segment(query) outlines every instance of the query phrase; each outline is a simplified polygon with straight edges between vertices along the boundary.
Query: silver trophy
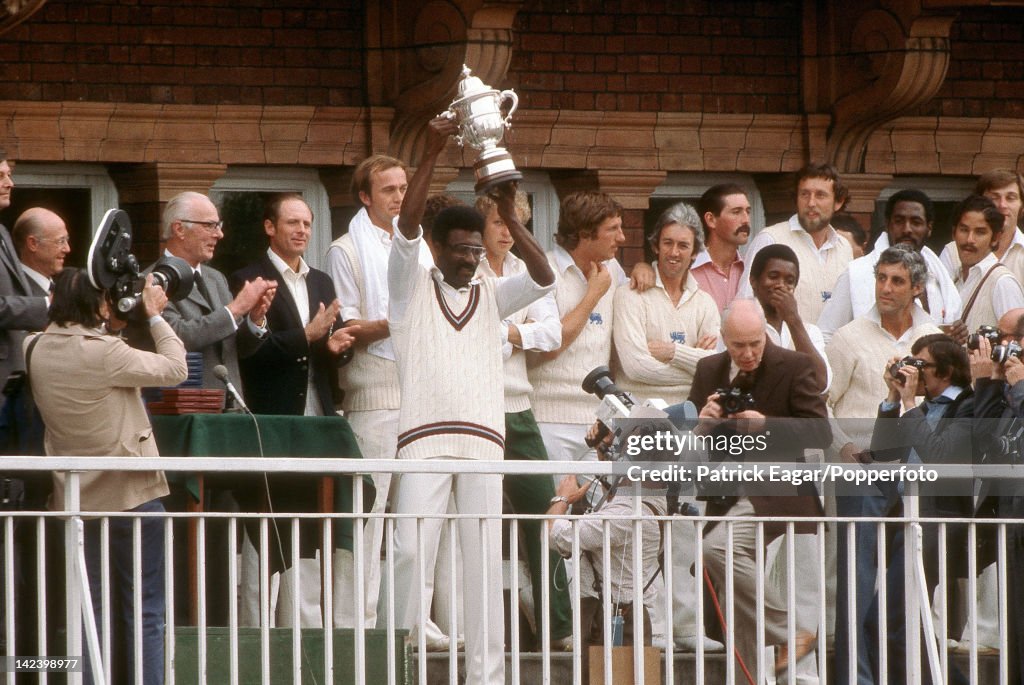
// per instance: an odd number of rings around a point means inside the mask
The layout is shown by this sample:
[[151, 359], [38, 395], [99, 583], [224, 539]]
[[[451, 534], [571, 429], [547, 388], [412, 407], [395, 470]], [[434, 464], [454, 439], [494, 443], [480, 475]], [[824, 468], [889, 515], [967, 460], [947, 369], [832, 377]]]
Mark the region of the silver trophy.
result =
[[[496, 185], [522, 179], [522, 173], [517, 170], [511, 157], [505, 148], [500, 146], [505, 130], [511, 126], [511, 116], [518, 107], [518, 97], [512, 90], [498, 91], [486, 85], [477, 77], [471, 75], [471, 70], [464, 64], [461, 79], [458, 85], [458, 97], [443, 115], [452, 118], [459, 124], [460, 134], [455, 137], [460, 146], [467, 146], [481, 151], [474, 166], [476, 194], [483, 194]], [[509, 102], [507, 114], [502, 115], [502, 103]]]

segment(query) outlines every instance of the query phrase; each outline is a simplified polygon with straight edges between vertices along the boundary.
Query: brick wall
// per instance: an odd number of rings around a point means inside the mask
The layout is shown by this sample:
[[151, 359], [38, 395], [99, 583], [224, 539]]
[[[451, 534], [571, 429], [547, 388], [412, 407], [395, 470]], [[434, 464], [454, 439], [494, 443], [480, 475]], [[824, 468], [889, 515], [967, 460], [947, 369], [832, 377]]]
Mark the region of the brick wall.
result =
[[513, 58], [505, 86], [515, 87], [524, 107], [540, 109], [561, 108], [584, 110], [740, 113], [790, 113], [799, 112], [800, 21], [798, 0], [747, 2], [724, 0], [651, 0], [641, 3], [612, 0], [580, 0], [552, 3], [545, 0], [527, 0], [516, 19]]
[[0, 59], [4, 72], [0, 85], [0, 100], [129, 102], [139, 103], [363, 106], [362, 79], [363, 9], [360, 0], [255, 2], [242, 9], [228, 0], [200, 0], [184, 3], [168, 0], [50, 0], [39, 13], [0, 40]]
[[1024, 7], [1002, 8], [964, 10], [953, 26], [951, 34], [952, 59], [946, 81], [934, 99], [919, 114], [961, 117], [1024, 117]]

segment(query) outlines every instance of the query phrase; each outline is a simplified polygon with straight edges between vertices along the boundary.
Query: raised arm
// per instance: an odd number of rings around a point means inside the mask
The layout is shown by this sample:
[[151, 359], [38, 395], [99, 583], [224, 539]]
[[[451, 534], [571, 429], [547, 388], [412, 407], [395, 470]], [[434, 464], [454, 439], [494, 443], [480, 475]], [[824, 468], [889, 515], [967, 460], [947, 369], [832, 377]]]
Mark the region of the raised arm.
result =
[[458, 126], [450, 117], [438, 116], [430, 121], [427, 128], [427, 140], [425, 152], [415, 173], [410, 180], [398, 219], [398, 228], [406, 239], [413, 240], [419, 235], [419, 227], [424, 212], [430, 184], [437, 158], [444, 148], [450, 136], [458, 132]]
[[536, 284], [543, 286], [554, 284], [555, 276], [542, 249], [533, 236], [519, 220], [514, 203], [517, 186], [515, 182], [501, 184], [491, 192], [491, 197], [495, 200], [498, 213], [507, 226], [531, 277]]

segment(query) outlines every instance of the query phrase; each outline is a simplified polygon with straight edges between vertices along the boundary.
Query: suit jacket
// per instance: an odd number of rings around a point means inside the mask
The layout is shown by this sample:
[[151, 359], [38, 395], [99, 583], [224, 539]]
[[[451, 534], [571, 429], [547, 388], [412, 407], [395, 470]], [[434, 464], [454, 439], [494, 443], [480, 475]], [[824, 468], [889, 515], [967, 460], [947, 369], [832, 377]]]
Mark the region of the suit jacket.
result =
[[[284, 283], [282, 275], [264, 254], [259, 260], [234, 273], [230, 278], [232, 292], [237, 292], [246, 281], [261, 277], [278, 281], [279, 287], [267, 315], [269, 333], [261, 340], [251, 340], [254, 336], [247, 326], [241, 326], [237, 332], [241, 374], [246, 402], [254, 413], [302, 415], [305, 409], [308, 374], [312, 364], [314, 387], [325, 415], [333, 413], [336, 400], [340, 401], [337, 368], [340, 361], [327, 350], [326, 336], [310, 345], [306, 340], [297, 305], [305, 306], [311, 318], [316, 315], [320, 304], [329, 305], [336, 297], [333, 282], [326, 273], [311, 268], [306, 279], [309, 302], [296, 303]], [[340, 327], [342, 323], [339, 315], [334, 328]]]
[[[22, 344], [27, 331], [40, 331], [47, 325], [47, 305], [44, 297], [34, 296], [28, 279], [24, 274], [15, 254], [12, 240], [6, 228], [0, 223], [0, 384], [3, 384], [12, 372], [25, 370]], [[0, 395], [0, 407], [6, 399]]]
[[[803, 450], [807, 448], [825, 448], [831, 443], [831, 431], [828, 421], [825, 401], [818, 388], [809, 358], [805, 354], [781, 348], [767, 339], [761, 363], [753, 375], [751, 393], [755, 402], [754, 409], [771, 418], [787, 418], [800, 420], [772, 422], [769, 428], [768, 451], [755, 453], [758, 461], [774, 460], [792, 462], [803, 461]], [[824, 513], [812, 484], [803, 484], [794, 496], [750, 496], [756, 516], [817, 516]], [[731, 359], [727, 351], [700, 359], [697, 365], [689, 398], [699, 409], [707, 403], [707, 398], [721, 388], [730, 387], [730, 371]], [[708, 515], [724, 515], [732, 505], [710, 501], [707, 508]], [[810, 524], [810, 529], [805, 531], [798, 525], [798, 532], [814, 532], [816, 524]], [[715, 431], [729, 431], [723, 425]]]
[[[875, 459], [881, 461], [898, 460], [905, 463], [912, 448], [924, 464], [952, 464], [973, 462], [974, 395], [969, 387], [945, 407], [940, 420], [934, 427], [927, 421], [925, 404], [919, 405], [900, 416], [900, 406], [886, 412], [879, 407], [871, 442], [871, 450]], [[922, 493], [919, 499], [920, 512], [922, 516], [969, 518], [974, 515], [974, 495], [942, 495]], [[951, 573], [959, 577], [966, 577], [967, 526], [963, 524], [950, 524], [947, 528], [948, 561]], [[926, 529], [923, 541], [925, 567], [930, 579], [937, 577], [938, 540], [937, 533]], [[970, 491], [973, 483], [968, 479], [961, 484]]]
[[[213, 369], [218, 365], [225, 365], [233, 383], [241, 383], [239, 361], [238, 342], [254, 347], [260, 340], [252, 336], [238, 338], [231, 313], [225, 308], [233, 299], [227, 280], [221, 272], [205, 264], [200, 269], [212, 301], [207, 302], [195, 284], [188, 296], [176, 302], [169, 302], [163, 315], [189, 352], [201, 352], [203, 356], [203, 388], [223, 389], [224, 384], [214, 376]], [[237, 328], [248, 327], [248, 323], [243, 319]]]
[[[39, 336], [31, 361], [32, 391], [37, 406], [46, 424], [45, 443], [47, 455], [118, 456], [159, 456], [147, 413], [139, 392], [139, 387], [176, 385], [187, 377], [184, 346], [166, 322], [162, 321], [150, 328], [157, 353], [134, 349], [118, 337], [78, 325], [63, 327], [52, 324], [42, 333], [30, 337], [24, 344]], [[168, 493], [163, 472], [94, 472], [81, 475], [81, 505], [83, 510], [127, 510]], [[60, 509], [63, 504], [63, 474], [54, 474], [54, 490], [51, 508]]]

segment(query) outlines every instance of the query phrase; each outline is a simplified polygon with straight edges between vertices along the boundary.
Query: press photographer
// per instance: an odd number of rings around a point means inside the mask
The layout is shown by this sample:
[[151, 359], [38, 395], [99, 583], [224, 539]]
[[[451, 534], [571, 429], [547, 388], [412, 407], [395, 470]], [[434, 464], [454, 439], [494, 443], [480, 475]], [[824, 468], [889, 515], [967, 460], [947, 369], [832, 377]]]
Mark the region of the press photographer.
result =
[[[44, 443], [47, 455], [159, 457], [139, 387], [177, 385], [187, 377], [184, 346], [160, 315], [168, 301], [163, 289], [155, 285], [153, 275], [147, 277], [139, 299], [157, 352], [148, 352], [130, 347], [116, 334], [126, 323], [115, 316], [110, 293], [94, 286], [84, 270], [67, 268], [58, 276], [49, 313], [50, 323], [42, 333], [28, 337], [25, 343], [25, 356], [33, 397], [46, 425]], [[146, 683], [163, 682], [164, 570], [163, 522], [158, 518], [141, 518], [141, 547], [143, 676]], [[91, 472], [80, 475], [82, 511], [163, 512], [161, 498], [169, 492], [163, 471], [146, 472]], [[111, 612], [116, 624], [113, 644], [121, 647], [122, 668], [114, 670], [117, 682], [134, 682], [133, 648], [133, 540], [131, 519], [110, 519], [109, 569], [112, 600], [122, 608]], [[85, 523], [85, 553], [94, 612], [98, 623], [102, 604], [100, 520], [92, 519]], [[54, 511], [63, 509], [65, 473], [53, 473], [54, 491], [49, 505]]]
[[[1007, 311], [998, 321], [998, 338], [984, 337], [969, 352], [971, 375], [975, 392], [975, 429], [973, 437], [976, 451], [984, 464], [1022, 464], [1021, 438], [1024, 433], [1024, 364], [1018, 355], [1006, 355], [1001, 364], [994, 361], [994, 352], [999, 346], [1024, 343], [1024, 307]], [[1007, 525], [1007, 577], [1009, 617], [1009, 661], [1012, 674], [1024, 672], [1024, 651], [1020, 646], [1024, 631], [1024, 525]], [[978, 517], [1024, 518], [1024, 492], [1018, 480], [984, 480], [978, 498]], [[997, 545], [980, 526], [980, 535], [978, 568], [996, 559]]]
[[[743, 431], [756, 434], [764, 430], [769, 417], [789, 417], [802, 420], [772, 422], [768, 453], [780, 460], [791, 461], [806, 448], [829, 446], [832, 434], [826, 418], [826, 405], [807, 355], [778, 347], [766, 339], [766, 320], [760, 305], [752, 300], [735, 300], [724, 313], [721, 334], [727, 351], [704, 358], [698, 362], [689, 400], [701, 408], [698, 432]], [[756, 523], [736, 523], [732, 528], [732, 549], [734, 557], [735, 625], [736, 646], [743, 665], [752, 670], [756, 664], [757, 626], [756, 554], [757, 550]], [[793, 496], [749, 497], [740, 494], [708, 503], [707, 514], [715, 516], [820, 516], [823, 512], [812, 486], [810, 491]], [[705, 527], [705, 563], [716, 586], [726, 587], [727, 527], [712, 521]], [[764, 589], [765, 645], [786, 645], [787, 636], [787, 613], [780, 591], [769, 584]], [[727, 416], [722, 390], [739, 387], [750, 393], [754, 408], [728, 407], [739, 410]], [[798, 625], [795, 655], [797, 661], [813, 648], [815, 626]], [[777, 672], [787, 664], [787, 654], [781, 648], [776, 663]], [[796, 524], [796, 532], [815, 532], [814, 524]], [[766, 524], [765, 534], [768, 539], [782, 532]], [[712, 459], [724, 460], [729, 455], [711, 455]]]

